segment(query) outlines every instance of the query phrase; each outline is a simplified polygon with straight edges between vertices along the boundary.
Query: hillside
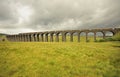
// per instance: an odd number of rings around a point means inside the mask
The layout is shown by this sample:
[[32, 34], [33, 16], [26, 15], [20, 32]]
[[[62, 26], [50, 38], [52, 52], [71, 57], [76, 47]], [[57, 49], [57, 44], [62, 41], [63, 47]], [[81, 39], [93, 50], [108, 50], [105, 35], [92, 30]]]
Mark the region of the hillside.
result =
[[0, 36], [5, 35], [6, 35], [8, 34], [0, 33]]

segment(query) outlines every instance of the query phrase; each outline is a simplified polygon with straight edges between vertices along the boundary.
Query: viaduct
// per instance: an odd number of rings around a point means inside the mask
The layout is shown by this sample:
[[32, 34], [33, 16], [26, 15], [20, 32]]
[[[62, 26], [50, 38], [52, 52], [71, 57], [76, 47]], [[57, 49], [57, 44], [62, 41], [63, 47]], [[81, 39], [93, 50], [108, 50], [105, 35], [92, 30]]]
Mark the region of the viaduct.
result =
[[[92, 32], [93, 34], [94, 32], [94, 41], [96, 41], [96, 38], [97, 32], [101, 32], [103, 36], [104, 39], [106, 36], [106, 32], [110, 32], [114, 35], [113, 36], [120, 31], [120, 28], [109, 28], [105, 29], [92, 29], [78, 30], [71, 30], [57, 31], [52, 31], [38, 32], [25, 33], [21, 33], [13, 35], [8, 35], [6, 36], [9, 41], [14, 42], [48, 42], [48, 37], [50, 37], [50, 42], [56, 41], [57, 42], [61, 41], [59, 39], [61, 38], [58, 36], [62, 36], [62, 42], [66, 42], [66, 36], [68, 32], [70, 35], [70, 41], [73, 42], [74, 38], [73, 40], [74, 35], [72, 34], [76, 33], [78, 42], [80, 42], [81, 33], [84, 32], [85, 33], [86, 41], [88, 41], [88, 33]], [[55, 39], [52, 38], [55, 36]]]

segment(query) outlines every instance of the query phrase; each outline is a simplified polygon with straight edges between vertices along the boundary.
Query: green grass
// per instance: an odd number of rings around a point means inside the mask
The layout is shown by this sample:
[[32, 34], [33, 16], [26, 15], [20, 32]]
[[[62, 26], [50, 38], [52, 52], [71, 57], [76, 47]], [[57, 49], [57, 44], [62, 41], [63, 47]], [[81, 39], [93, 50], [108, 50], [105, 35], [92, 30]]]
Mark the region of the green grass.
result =
[[[89, 43], [83, 42], [85, 38], [81, 38], [81, 42], [80, 43], [76, 42], [68, 42], [64, 43], [60, 42], [52, 42], [54, 43], [48, 42], [42, 42], [44, 43], [36, 42], [25, 42], [27, 43], [21, 42], [0, 42], [0, 77], [120, 77], [120, 42], [116, 41], [117, 42], [87, 42]], [[90, 41], [92, 41], [92, 40], [90, 37]]]
[[119, 32], [114, 36], [111, 38], [116, 41], [120, 41], [120, 32]]

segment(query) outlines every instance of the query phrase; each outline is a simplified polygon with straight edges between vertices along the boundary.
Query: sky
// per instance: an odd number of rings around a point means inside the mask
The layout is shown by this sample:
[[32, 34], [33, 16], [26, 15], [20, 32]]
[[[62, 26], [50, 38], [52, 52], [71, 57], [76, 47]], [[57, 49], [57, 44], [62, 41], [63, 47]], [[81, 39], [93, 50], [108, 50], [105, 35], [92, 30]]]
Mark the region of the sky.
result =
[[104, 28], [115, 28], [120, 27], [120, 0], [0, 0], [0, 33], [14, 34], [18, 33], [35, 32], [47, 31], [66, 30], [78, 30], [85, 29]]

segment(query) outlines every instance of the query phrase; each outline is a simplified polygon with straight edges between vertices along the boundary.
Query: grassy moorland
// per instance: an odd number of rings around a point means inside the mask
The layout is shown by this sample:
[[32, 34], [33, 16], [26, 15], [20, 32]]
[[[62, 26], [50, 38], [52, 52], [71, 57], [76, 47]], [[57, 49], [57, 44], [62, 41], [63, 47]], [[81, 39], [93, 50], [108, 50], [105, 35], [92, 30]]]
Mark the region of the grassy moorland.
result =
[[25, 42], [27, 43], [21, 42], [0, 42], [0, 77], [120, 77], [120, 42], [116, 41], [117, 42], [84, 42], [84, 39], [82, 39], [82, 40], [80, 43], [76, 42], [68, 42], [64, 43], [60, 42], [52, 42], [54, 43], [48, 42], [41, 42], [43, 43], [37, 42]]

